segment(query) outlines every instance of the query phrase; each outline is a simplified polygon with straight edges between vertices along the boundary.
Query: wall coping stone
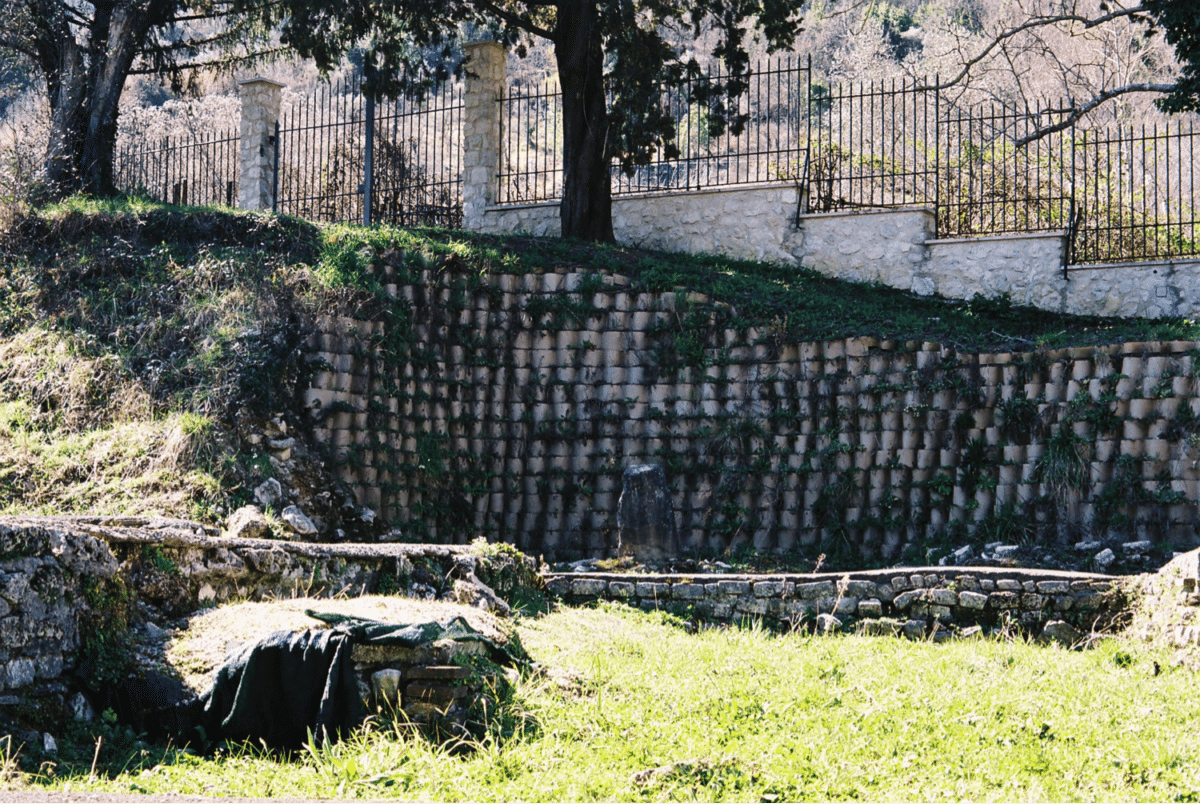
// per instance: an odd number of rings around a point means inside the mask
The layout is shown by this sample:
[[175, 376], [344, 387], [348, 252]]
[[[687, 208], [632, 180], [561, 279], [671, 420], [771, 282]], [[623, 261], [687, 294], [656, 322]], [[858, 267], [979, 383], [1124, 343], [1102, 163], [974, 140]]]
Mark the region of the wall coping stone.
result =
[[[267, 539], [219, 537], [206, 534], [216, 530], [193, 522], [160, 518], [61, 516], [0, 516], [0, 526], [17, 527], [61, 528], [93, 536], [109, 543], [149, 544], [202, 549], [237, 549], [273, 550], [308, 558], [380, 559], [416, 556], [451, 556], [472, 552], [469, 545], [414, 544], [410, 543], [320, 543]], [[199, 529], [204, 535], [196, 534]]]
[[886, 583], [896, 576], [908, 577], [914, 574], [942, 576], [945, 582], [953, 582], [960, 576], [982, 576], [1023, 581], [1050, 581], [1054, 580], [1118, 582], [1139, 576], [1122, 576], [1059, 570], [981, 566], [977, 567], [904, 566], [885, 569], [819, 573], [648, 573], [560, 572], [543, 573], [543, 578], [548, 581], [562, 578], [655, 583], [717, 583], [723, 581], [781, 582], [808, 583], [824, 581], [863, 580]]
[[1184, 259], [1129, 262], [1105, 263], [1073, 264], [1068, 268], [1070, 272], [1086, 270], [1157, 268], [1166, 268], [1170, 269], [1183, 268], [1190, 268], [1200, 266], [1200, 256], [1190, 259]]
[[947, 238], [925, 240], [924, 245], [929, 246], [1006, 241], [1046, 239], [1061, 239], [1067, 237], [1067, 233], [1064, 229], [1055, 231], [1035, 232], [1011, 233], [971, 237]]
[[824, 219], [847, 218], [871, 216], [885, 216], [903, 214], [910, 214], [916, 212], [923, 212], [931, 216], [936, 214], [934, 210], [928, 207], [920, 206], [909, 206], [880, 209], [860, 209], [819, 213], [809, 212], [802, 213], [798, 216], [799, 220], [811, 219]]
[[[783, 190], [796, 189], [793, 183], [772, 183], [770, 184], [746, 184], [728, 185], [681, 191], [662, 191], [616, 195], [612, 196], [612, 202], [616, 204], [624, 201], [663, 198], [677, 198], [710, 195], [716, 195], [740, 192], [756, 192], [766, 190]], [[558, 207], [561, 201], [544, 201], [540, 202], [489, 205], [484, 212], [502, 212], [525, 209]]]

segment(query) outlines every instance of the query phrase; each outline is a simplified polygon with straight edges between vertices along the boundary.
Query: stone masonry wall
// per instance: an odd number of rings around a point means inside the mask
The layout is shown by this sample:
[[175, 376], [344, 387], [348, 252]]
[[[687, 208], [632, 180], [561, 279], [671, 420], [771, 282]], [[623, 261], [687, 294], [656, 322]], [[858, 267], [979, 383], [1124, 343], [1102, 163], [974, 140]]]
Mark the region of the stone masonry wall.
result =
[[516, 590], [541, 588], [533, 560], [523, 556], [438, 545], [326, 545], [256, 539], [217, 538], [195, 523], [164, 519], [0, 517], [0, 692], [56, 679], [71, 668], [87, 638], [103, 621], [118, 626], [112, 615], [137, 606], [136, 617], [151, 615], [160, 622], [229, 599], [268, 599], [298, 596], [330, 597], [380, 593], [404, 593], [414, 597], [452, 599], [477, 604], [478, 588], [471, 577], [487, 585], [498, 595], [509, 598]]
[[[798, 191], [791, 187], [723, 188], [685, 193], [655, 194], [614, 198], [612, 203], [614, 232], [617, 242], [623, 245], [692, 253], [715, 253], [735, 258], [789, 263], [794, 257], [788, 250], [797, 238], [794, 223]], [[540, 236], [558, 236], [561, 232], [558, 203], [491, 207], [484, 211], [475, 230], [492, 233], [523, 232]]]
[[720, 621], [759, 618], [776, 627], [794, 628], [813, 625], [820, 614], [833, 614], [844, 628], [857, 627], [866, 634], [901, 633], [919, 639], [939, 630], [977, 626], [1017, 626], [1036, 633], [1050, 620], [1063, 620], [1087, 631], [1104, 629], [1129, 610], [1123, 585], [1132, 581], [1082, 573], [976, 567], [949, 572], [898, 569], [841, 574], [721, 575], [631, 575], [596, 573], [547, 574], [547, 588], [567, 600], [581, 602], [598, 599], [617, 600], [643, 608]]
[[1194, 342], [1130, 344], [1012, 354], [960, 353], [937, 344], [882, 342], [868, 338], [801, 344], [782, 343], [769, 332], [728, 328], [734, 312], [697, 294], [639, 292], [626, 277], [579, 274], [458, 276], [451, 265], [430, 266], [418, 255], [387, 251], [373, 260], [395, 309], [372, 320], [327, 317], [309, 343], [316, 372], [301, 402], [310, 411], [314, 441], [325, 446], [341, 477], [409, 541], [467, 542], [481, 535], [551, 560], [613, 553], [622, 472], [630, 464], [658, 462], [666, 471], [684, 549], [723, 550], [736, 547], [837, 555], [857, 563], [925, 560], [928, 547], [963, 541], [1195, 540], [1200, 493], [1200, 352]]

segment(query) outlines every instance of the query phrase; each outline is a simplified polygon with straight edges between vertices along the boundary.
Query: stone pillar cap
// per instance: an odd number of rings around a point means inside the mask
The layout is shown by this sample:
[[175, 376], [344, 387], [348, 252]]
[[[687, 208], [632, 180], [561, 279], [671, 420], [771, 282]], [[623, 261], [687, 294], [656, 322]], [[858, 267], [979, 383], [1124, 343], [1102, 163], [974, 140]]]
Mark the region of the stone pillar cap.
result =
[[264, 83], [273, 85], [282, 88], [286, 86], [284, 83], [271, 79], [259, 76], [243, 79], [238, 81], [238, 85], [245, 85], [255, 83]]

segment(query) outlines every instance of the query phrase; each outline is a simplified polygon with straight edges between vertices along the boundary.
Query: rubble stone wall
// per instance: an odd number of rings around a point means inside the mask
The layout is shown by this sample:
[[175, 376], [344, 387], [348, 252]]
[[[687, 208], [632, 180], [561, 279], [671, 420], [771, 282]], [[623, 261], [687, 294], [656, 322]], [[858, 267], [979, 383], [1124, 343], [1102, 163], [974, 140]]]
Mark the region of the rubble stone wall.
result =
[[136, 618], [151, 616], [163, 621], [221, 601], [401, 592], [416, 597], [453, 599], [468, 592], [456, 580], [472, 575], [503, 597], [542, 586], [535, 563], [527, 557], [466, 547], [431, 545], [334, 545], [254, 539], [218, 538], [195, 523], [161, 519], [0, 517], [0, 691], [23, 688], [55, 679], [70, 669], [99, 621], [119, 629], [123, 611]]
[[592, 573], [547, 575], [548, 589], [573, 602], [601, 599], [621, 601], [644, 609], [669, 611], [706, 620], [728, 621], [757, 617], [776, 627], [796, 628], [815, 624], [819, 615], [833, 614], [843, 628], [855, 627], [867, 634], [893, 633], [922, 638], [935, 631], [980, 626], [1013, 626], [1037, 633], [1048, 621], [1059, 620], [1074, 624], [1086, 632], [1106, 627], [1129, 610], [1123, 579], [1080, 573], [969, 567], [936, 574], [927, 569], [899, 569], [843, 574], [791, 575], [639, 575]]

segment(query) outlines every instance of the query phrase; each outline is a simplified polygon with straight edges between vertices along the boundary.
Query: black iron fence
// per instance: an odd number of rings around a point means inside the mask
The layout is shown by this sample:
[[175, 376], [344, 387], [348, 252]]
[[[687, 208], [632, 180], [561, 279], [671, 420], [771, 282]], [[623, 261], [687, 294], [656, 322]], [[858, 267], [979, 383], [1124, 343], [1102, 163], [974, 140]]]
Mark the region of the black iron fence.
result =
[[283, 109], [278, 133], [276, 211], [323, 222], [387, 222], [399, 225], [433, 225], [459, 228], [462, 221], [461, 178], [462, 87], [446, 84], [421, 104], [403, 99], [376, 103], [364, 97], [352, 83], [320, 86], [315, 94]]
[[[1088, 130], [1077, 124], [1035, 139], [1029, 136], [1059, 124], [1062, 113], [1048, 109], [960, 108], [945, 98], [935, 82], [878, 82], [829, 87], [812, 81], [810, 64], [785, 59], [758, 65], [739, 109], [749, 115], [748, 126], [739, 137], [709, 138], [701, 105], [692, 102], [692, 85], [665, 90], [661, 103], [675, 118], [680, 156], [669, 160], [659, 153], [631, 175], [612, 169], [613, 195], [700, 189], [727, 185], [793, 183], [801, 187], [804, 211], [924, 206], [935, 210], [939, 238], [1027, 232], [1063, 231], [1068, 237], [1068, 260], [1075, 264], [1173, 258], [1200, 254], [1199, 218], [1192, 202], [1197, 141], [1190, 121], [1120, 132]], [[561, 98], [555, 88], [508, 93], [503, 99], [499, 176], [501, 203], [551, 201], [561, 196]]]
[[237, 198], [240, 167], [239, 138], [234, 130], [214, 134], [173, 138], [167, 137], [157, 143], [134, 143], [132, 138], [116, 150], [114, 162], [114, 183], [123, 190], [143, 193], [162, 202], [178, 204], [235, 206]]
[[[678, 157], [659, 152], [628, 174], [613, 166], [611, 180], [614, 195], [695, 190], [728, 185], [793, 184], [800, 187], [803, 211], [922, 206], [935, 210], [939, 238], [1060, 230], [1068, 235], [1068, 262], [1079, 264], [1188, 257], [1200, 254], [1200, 218], [1193, 203], [1198, 139], [1190, 120], [1145, 128], [1095, 132], [1076, 125], [1034, 140], [1029, 135], [1059, 123], [1062, 113], [1044, 109], [959, 108], [929, 83], [876, 83], [830, 87], [813, 81], [810, 63], [786, 58], [755, 66], [748, 92], [736, 102], [748, 123], [738, 136], [709, 137], [705, 105], [695, 102], [694, 84], [667, 89], [660, 100], [676, 121]], [[285, 105], [277, 135], [276, 210], [314, 220], [462, 226], [463, 88], [445, 84], [421, 104], [403, 100], [370, 103], [352, 84], [324, 85], [311, 97]], [[231, 132], [119, 148], [115, 165], [118, 187], [141, 190], [165, 202], [233, 205], [237, 197], [239, 142]], [[539, 89], [508, 92], [501, 100], [499, 203], [555, 201], [562, 193], [561, 95], [549, 83]]]
[[[644, 193], [681, 191], [738, 184], [788, 183], [802, 172], [809, 139], [808, 114], [803, 101], [810, 96], [811, 64], [790, 57], [756, 65], [746, 93], [738, 99], [723, 98], [726, 104], [749, 116], [746, 128], [737, 136], [710, 137], [707, 108], [694, 100], [698, 82], [726, 80], [719, 70], [710, 76], [663, 89], [661, 105], [675, 120], [677, 157], [668, 157], [662, 148], [649, 155], [649, 163], [636, 166], [628, 174], [615, 165], [611, 169], [612, 194], [619, 196]], [[558, 199], [562, 192], [562, 94], [551, 79], [540, 87], [509, 92], [501, 100], [501, 137], [499, 177], [499, 203], [533, 203]]]

